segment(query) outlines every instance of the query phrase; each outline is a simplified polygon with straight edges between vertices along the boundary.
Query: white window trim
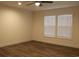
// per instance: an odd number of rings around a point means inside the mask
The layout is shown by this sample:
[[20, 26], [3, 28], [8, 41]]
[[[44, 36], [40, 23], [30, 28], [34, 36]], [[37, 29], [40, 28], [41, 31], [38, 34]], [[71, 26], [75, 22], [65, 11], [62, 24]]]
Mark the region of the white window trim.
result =
[[[45, 35], [44, 33], [44, 37], [49, 38], [57, 38], [68, 39], [72, 39], [73, 30], [72, 32], [73, 29], [71, 28], [71, 37], [69, 38], [65, 37], [61, 36], [63, 37], [57, 35], [57, 30], [58, 20], [58, 16], [60, 15], [50, 15], [52, 16], [56, 16], [56, 22], [55, 20], [56, 23], [55, 28], [56, 26], [55, 31], [55, 36], [45, 36]], [[61, 14], [64, 15], [71, 15], [72, 17], [72, 26], [73, 28], [73, 15], [71, 14]], [[45, 16], [44, 15], [44, 17], [45, 17]]]

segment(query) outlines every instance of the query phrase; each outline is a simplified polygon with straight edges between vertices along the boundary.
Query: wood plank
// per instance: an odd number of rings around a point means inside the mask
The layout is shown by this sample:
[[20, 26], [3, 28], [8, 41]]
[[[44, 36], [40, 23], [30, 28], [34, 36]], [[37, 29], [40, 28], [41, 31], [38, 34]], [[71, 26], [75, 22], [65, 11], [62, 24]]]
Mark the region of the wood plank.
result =
[[0, 49], [0, 56], [3, 57], [48, 57], [46, 56], [51, 57], [49, 56], [53, 57], [57, 57], [56, 56], [60, 57], [61, 55], [61, 57], [66, 56], [70, 57], [73, 56], [74, 57], [75, 56], [79, 56], [79, 49], [67, 47], [55, 45], [53, 44], [49, 44], [41, 42], [35, 41], [29, 41], [29, 42], [18, 44], [5, 47], [1, 48]]

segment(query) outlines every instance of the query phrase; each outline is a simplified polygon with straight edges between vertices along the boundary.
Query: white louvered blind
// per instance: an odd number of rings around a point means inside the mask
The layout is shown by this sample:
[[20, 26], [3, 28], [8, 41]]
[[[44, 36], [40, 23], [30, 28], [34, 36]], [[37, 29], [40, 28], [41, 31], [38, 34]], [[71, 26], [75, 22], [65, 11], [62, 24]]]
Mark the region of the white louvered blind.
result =
[[72, 15], [59, 15], [58, 17], [57, 30], [57, 37], [67, 38], [71, 38], [72, 34]]
[[56, 16], [45, 16], [44, 19], [44, 36], [49, 37], [55, 37], [56, 36], [55, 32], [56, 28], [55, 30], [56, 24]]

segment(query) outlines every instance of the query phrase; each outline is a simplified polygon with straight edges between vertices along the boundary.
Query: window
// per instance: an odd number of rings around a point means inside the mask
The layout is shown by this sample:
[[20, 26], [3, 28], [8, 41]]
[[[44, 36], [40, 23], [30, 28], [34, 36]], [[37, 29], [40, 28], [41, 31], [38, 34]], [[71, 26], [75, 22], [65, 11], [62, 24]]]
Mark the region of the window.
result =
[[57, 36], [60, 37], [70, 38], [72, 34], [72, 15], [59, 15], [58, 17], [57, 30]]
[[[72, 34], [72, 15], [61, 15], [57, 16], [45, 16], [44, 19], [44, 35], [47, 37], [52, 37], [65, 38], [71, 38]], [[56, 17], [57, 17], [57, 18], [56, 19]]]
[[44, 19], [44, 35], [47, 37], [55, 37], [55, 32], [56, 20], [56, 16], [45, 16]]

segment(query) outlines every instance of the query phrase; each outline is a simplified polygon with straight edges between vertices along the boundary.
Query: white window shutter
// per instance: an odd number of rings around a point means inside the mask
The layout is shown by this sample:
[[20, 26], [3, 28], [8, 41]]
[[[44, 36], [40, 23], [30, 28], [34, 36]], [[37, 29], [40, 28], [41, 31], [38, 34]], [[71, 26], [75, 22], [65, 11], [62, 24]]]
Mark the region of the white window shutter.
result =
[[55, 37], [55, 32], [56, 28], [55, 30], [56, 22], [56, 16], [45, 16], [44, 19], [44, 36], [47, 37]]
[[72, 15], [59, 15], [58, 17], [57, 30], [57, 35], [58, 37], [71, 38], [72, 34]]

